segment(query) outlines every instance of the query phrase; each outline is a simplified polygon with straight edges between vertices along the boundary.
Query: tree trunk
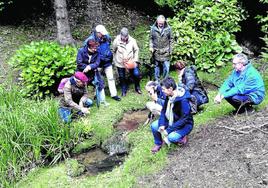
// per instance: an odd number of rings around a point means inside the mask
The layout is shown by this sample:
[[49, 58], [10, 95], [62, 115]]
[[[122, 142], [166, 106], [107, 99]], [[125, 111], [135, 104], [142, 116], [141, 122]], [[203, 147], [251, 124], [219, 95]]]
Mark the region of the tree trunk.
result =
[[93, 29], [94, 29], [96, 25], [101, 24], [102, 24], [102, 4], [101, 0], [87, 0], [88, 6], [87, 13], [88, 17], [88, 21], [89, 25], [93, 31]]
[[70, 27], [68, 18], [68, 14], [66, 0], [55, 0], [54, 2], [54, 6], [56, 14], [57, 32], [57, 39], [58, 41], [61, 45], [74, 44], [74, 39], [73, 39], [70, 31]]

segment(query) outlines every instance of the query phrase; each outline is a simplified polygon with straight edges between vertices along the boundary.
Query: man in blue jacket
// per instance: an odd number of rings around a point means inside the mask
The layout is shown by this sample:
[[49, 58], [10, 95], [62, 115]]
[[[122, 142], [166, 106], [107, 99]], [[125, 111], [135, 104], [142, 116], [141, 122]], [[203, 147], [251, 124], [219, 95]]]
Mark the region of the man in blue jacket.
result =
[[158, 152], [161, 148], [164, 140], [168, 145], [170, 142], [180, 144], [186, 144], [187, 140], [186, 136], [190, 133], [193, 128], [194, 121], [191, 112], [189, 101], [191, 97], [189, 92], [182, 87], [178, 87], [173, 78], [167, 76], [161, 83], [162, 89], [166, 96], [165, 102], [163, 107], [161, 113], [159, 120], [155, 121], [151, 124], [152, 134], [153, 132], [155, 146], [151, 149], [152, 153]]
[[220, 103], [224, 97], [235, 109], [234, 113], [239, 113], [250, 112], [254, 111], [251, 105], [256, 105], [260, 104], [263, 100], [265, 96], [265, 89], [263, 80], [260, 74], [252, 65], [248, 60], [247, 56], [241, 53], [234, 55], [233, 62], [233, 67], [234, 69], [229, 77], [228, 77], [220, 88], [218, 93], [214, 100], [215, 103]]
[[108, 33], [106, 29], [103, 25], [97, 25], [95, 29], [89, 37], [85, 40], [84, 44], [85, 44], [89, 41], [87, 40], [94, 40], [99, 43], [98, 50], [100, 57], [100, 61], [99, 68], [100, 68], [104, 71], [107, 78], [109, 90], [112, 98], [117, 101], [120, 101], [121, 99], [122, 98], [118, 97], [117, 92], [115, 81], [113, 73], [113, 69], [112, 64], [113, 56], [112, 52], [110, 48], [111, 40], [111, 38]]

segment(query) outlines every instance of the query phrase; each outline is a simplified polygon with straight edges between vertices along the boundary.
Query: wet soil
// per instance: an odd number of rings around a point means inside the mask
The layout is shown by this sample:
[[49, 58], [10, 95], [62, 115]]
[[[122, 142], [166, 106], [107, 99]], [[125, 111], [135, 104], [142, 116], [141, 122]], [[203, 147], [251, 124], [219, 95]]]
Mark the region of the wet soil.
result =
[[113, 126], [118, 130], [123, 131], [132, 131], [138, 128], [139, 125], [144, 123], [146, 120], [148, 116], [149, 111], [145, 109], [144, 110], [132, 111], [128, 112], [124, 114], [122, 120], [118, 123]]
[[173, 151], [169, 153], [168, 160], [168, 165], [161, 171], [149, 176], [139, 177], [136, 187], [212, 187], [268, 187], [268, 106], [266, 108], [258, 112], [251, 114], [246, 114], [234, 116], [232, 115], [225, 116], [207, 125], [201, 126], [191, 133], [189, 137], [189, 141], [186, 146], [177, 148]]

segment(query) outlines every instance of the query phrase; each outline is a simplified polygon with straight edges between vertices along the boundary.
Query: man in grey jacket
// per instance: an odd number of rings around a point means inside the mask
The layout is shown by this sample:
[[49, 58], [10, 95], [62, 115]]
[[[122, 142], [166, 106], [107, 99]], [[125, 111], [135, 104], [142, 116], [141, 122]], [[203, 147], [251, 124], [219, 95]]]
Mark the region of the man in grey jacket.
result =
[[150, 37], [150, 50], [152, 54], [154, 61], [155, 66], [154, 71], [155, 80], [159, 82], [160, 78], [161, 71], [163, 75], [163, 79], [167, 77], [169, 73], [170, 63], [170, 57], [172, 50], [171, 51], [172, 33], [171, 28], [166, 21], [165, 17], [163, 15], [159, 15], [157, 18], [156, 22], [154, 24], [151, 28]]

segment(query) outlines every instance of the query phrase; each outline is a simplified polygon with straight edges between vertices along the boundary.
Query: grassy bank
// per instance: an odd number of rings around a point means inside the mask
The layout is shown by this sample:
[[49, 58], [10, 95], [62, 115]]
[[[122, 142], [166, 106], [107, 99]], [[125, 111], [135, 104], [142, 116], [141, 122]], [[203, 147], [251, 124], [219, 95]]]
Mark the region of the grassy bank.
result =
[[[66, 168], [64, 163], [59, 164], [49, 168], [40, 168], [33, 171], [19, 183], [18, 182], [17, 187], [94, 187], [130, 187], [134, 186], [137, 179], [137, 177], [150, 174], [159, 170], [166, 164], [167, 154], [174, 146], [170, 148], [165, 147], [155, 155], [151, 154], [150, 150], [153, 145], [153, 138], [149, 126], [141, 127], [128, 135], [128, 139], [132, 146], [132, 150], [123, 165], [116, 168], [111, 172], [104, 173], [93, 177], [87, 177], [83, 176], [78, 178], [69, 178], [66, 173]], [[103, 108], [99, 111], [95, 111], [90, 114], [89, 121], [96, 122], [94, 125], [94, 129], [101, 132], [105, 132], [109, 130], [106, 135], [109, 135], [112, 130], [112, 125], [121, 117], [123, 112], [130, 109], [143, 107], [143, 105], [147, 97], [145, 95], [140, 96], [131, 92], [127, 97], [123, 98], [122, 102], [118, 103], [111, 101], [111, 105], [107, 108]], [[213, 90], [209, 90], [209, 96], [210, 102], [204, 106], [204, 108], [201, 112], [194, 116], [195, 126], [195, 131], [201, 125], [212, 121], [216, 118], [229, 113], [233, 108], [224, 101], [221, 105], [215, 105], [212, 100], [218, 91]], [[222, 77], [215, 74], [200, 73], [201, 79], [210, 83], [213, 79], [213, 84], [220, 85], [228, 73], [225, 68], [220, 70]], [[262, 108], [268, 104], [267, 97], [265, 100], [258, 108]], [[268, 81], [267, 76], [264, 76], [266, 87], [268, 86]], [[172, 76], [176, 78], [176, 73], [172, 71]], [[143, 80], [143, 85], [147, 81]]]

